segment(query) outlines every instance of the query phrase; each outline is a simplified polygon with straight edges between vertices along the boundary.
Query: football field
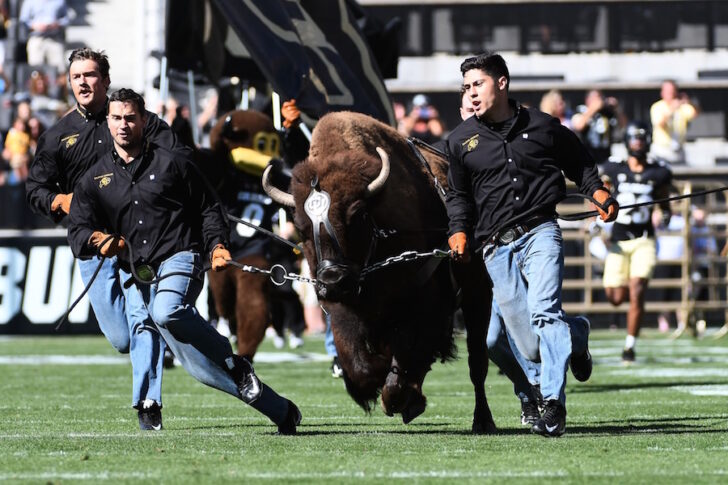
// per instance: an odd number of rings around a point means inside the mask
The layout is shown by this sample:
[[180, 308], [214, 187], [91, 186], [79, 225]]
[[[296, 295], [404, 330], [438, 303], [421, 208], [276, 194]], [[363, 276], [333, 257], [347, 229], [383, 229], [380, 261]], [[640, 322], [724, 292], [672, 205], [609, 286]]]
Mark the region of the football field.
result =
[[572, 377], [567, 384], [567, 430], [563, 438], [549, 439], [533, 435], [520, 424], [520, 407], [506, 378], [492, 365], [486, 388], [499, 433], [493, 436], [474, 436], [469, 433], [473, 403], [462, 338], [458, 339], [460, 358], [452, 363], [436, 364], [423, 385], [429, 403], [426, 412], [409, 425], [384, 415], [379, 406], [368, 416], [346, 395], [342, 380], [331, 377], [321, 338], [308, 339], [303, 349], [277, 352], [265, 341], [255, 367], [260, 377], [281, 393], [296, 401], [304, 416], [297, 436], [276, 436], [274, 425], [238, 400], [197, 383], [180, 367], [164, 372], [163, 432], [139, 432], [136, 413], [131, 407], [131, 368], [126, 357], [116, 353], [102, 337], [0, 337], [0, 377], [2, 396], [0, 417], [0, 483], [382, 483], [489, 482], [539, 483], [552, 480], [567, 483], [728, 483], [728, 338], [695, 340], [686, 336], [674, 341], [660, 334], [647, 332], [638, 343], [636, 364], [625, 368], [620, 361], [624, 332], [595, 331], [590, 344], [596, 365], [589, 383], [577, 383]]

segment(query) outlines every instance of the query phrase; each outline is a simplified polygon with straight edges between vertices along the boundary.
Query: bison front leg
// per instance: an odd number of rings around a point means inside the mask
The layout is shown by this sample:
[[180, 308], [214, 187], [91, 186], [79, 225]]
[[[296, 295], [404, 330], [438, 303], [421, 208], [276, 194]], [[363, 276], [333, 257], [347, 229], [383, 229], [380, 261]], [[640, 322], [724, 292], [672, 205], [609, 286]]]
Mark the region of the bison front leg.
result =
[[456, 276], [460, 282], [463, 290], [462, 307], [467, 336], [466, 340], [468, 355], [469, 376], [474, 387], [475, 397], [475, 406], [472, 427], [473, 434], [490, 434], [498, 432], [487, 401], [485, 389], [485, 381], [488, 369], [488, 361], [486, 339], [492, 299], [492, 289], [485, 270], [475, 266], [478, 261], [474, 261], [468, 265], [457, 265]]
[[393, 357], [390, 371], [382, 388], [381, 403], [383, 410], [388, 416], [392, 416], [396, 413], [400, 413], [404, 424], [407, 424], [423, 413], [426, 407], [426, 399], [422, 392], [422, 384], [427, 371], [417, 374], [412, 374], [402, 367], [395, 357]]

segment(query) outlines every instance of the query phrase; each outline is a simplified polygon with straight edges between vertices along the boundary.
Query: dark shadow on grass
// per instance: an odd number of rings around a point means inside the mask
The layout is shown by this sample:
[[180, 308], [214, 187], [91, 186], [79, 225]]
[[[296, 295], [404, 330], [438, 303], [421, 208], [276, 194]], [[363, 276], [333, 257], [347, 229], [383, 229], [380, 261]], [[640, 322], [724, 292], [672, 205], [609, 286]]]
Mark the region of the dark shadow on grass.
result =
[[[719, 433], [723, 434], [726, 432], [724, 428], [718, 428], [716, 423], [697, 424], [691, 425], [678, 423], [674, 424], [663, 422], [670, 420], [657, 420], [643, 424], [631, 424], [639, 420], [633, 420], [625, 419], [623, 424], [599, 424], [599, 426], [567, 426], [567, 434], [602, 435], [608, 436], [621, 435], [632, 435], [637, 434], [641, 435], [662, 434], [712, 434]], [[703, 418], [692, 418], [698, 420]]]
[[727, 385], [728, 383], [725, 379], [721, 380], [701, 381], [696, 380], [678, 381], [639, 382], [604, 384], [585, 385], [569, 386], [568, 393], [589, 393], [606, 392], [626, 390], [662, 388], [667, 388], [677, 386], [698, 386], [721, 385]]

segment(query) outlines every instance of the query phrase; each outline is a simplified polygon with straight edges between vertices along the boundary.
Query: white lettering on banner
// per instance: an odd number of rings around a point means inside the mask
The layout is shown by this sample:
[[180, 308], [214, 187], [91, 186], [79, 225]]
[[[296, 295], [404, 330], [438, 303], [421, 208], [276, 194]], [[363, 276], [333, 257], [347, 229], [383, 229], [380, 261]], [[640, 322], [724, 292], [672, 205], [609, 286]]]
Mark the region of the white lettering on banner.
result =
[[51, 324], [56, 322], [67, 309], [71, 291], [71, 271], [73, 267], [73, 256], [69, 247], [63, 246], [56, 248], [55, 257], [50, 279], [51, 283], [46, 299], [46, 289], [48, 285], [48, 271], [50, 267], [51, 253], [51, 248], [46, 246], [30, 248], [29, 258], [23, 303], [23, 313], [34, 324]]
[[0, 325], [8, 323], [20, 310], [23, 293], [20, 284], [24, 277], [26, 264], [26, 257], [21, 251], [15, 248], [0, 247]]
[[[88, 297], [86, 294], [79, 302], [69, 315], [68, 320], [71, 323], [87, 323], [89, 316], [90, 302]], [[71, 295], [66, 307], [69, 307], [82, 292], [85, 288], [80, 272], [80, 268], [78, 260], [74, 259], [73, 270], [73, 277], [71, 283]]]
[[[300, 13], [303, 18], [291, 18], [298, 33], [290, 32], [272, 23], [257, 7], [254, 0], [244, 0], [244, 2], [255, 16], [272, 32], [285, 41], [295, 43], [301, 42], [313, 51], [322, 63], [326, 66], [326, 70], [336, 87], [342, 94], [337, 95], [328, 92], [326, 88], [313, 71], [309, 69], [309, 75], [314, 85], [326, 98], [329, 104], [336, 104], [344, 106], [352, 106], [354, 101], [353, 95], [336, 71], [336, 67], [328, 59], [324, 49], [335, 54], [337, 50], [327, 41], [325, 36], [316, 23], [300, 5], [296, 4], [294, 6], [299, 8]], [[301, 38], [300, 42], [297, 35]]]

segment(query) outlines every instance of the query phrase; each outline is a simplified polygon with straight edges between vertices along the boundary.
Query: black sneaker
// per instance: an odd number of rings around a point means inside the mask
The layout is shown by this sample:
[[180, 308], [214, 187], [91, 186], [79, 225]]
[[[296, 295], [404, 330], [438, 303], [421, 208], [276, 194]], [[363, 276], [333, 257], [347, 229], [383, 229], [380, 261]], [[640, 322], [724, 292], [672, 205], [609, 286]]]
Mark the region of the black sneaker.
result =
[[239, 393], [241, 398], [245, 403], [250, 404], [256, 401], [260, 396], [262, 392], [262, 387], [260, 381], [254, 373], [254, 369], [249, 360], [241, 356], [234, 354], [225, 360], [229, 371], [238, 388]]
[[162, 429], [162, 419], [161, 408], [155, 401], [149, 404], [145, 403], [138, 410], [138, 415], [139, 425], [141, 430], [158, 431]]
[[622, 353], [622, 362], [626, 364], [631, 364], [635, 362], [635, 355], [634, 348], [630, 348], [628, 349], [624, 349]]
[[521, 424], [525, 426], [532, 426], [537, 423], [541, 416], [537, 402], [531, 400], [526, 401], [521, 401]]
[[[593, 368], [593, 362], [588, 347], [588, 343], [584, 352], [578, 355], [572, 354], [570, 362], [572, 373], [577, 380], [581, 382], [587, 381], [591, 376]], [[575, 318], [582, 320], [585, 324], [587, 328], [587, 335], [589, 334], [590, 324], [586, 317], [581, 316]]]
[[340, 378], [343, 377], [344, 371], [340, 364], [338, 357], [339, 356], [335, 356], [332, 361], [331, 368], [332, 377], [336, 378]]
[[287, 414], [283, 422], [278, 425], [278, 435], [296, 435], [296, 427], [300, 424], [302, 417], [299, 409], [292, 401], [288, 400], [288, 409]]
[[548, 437], [558, 437], [564, 434], [565, 428], [566, 408], [557, 400], [550, 400], [546, 402], [544, 414], [532, 427], [532, 433], [539, 434]]

